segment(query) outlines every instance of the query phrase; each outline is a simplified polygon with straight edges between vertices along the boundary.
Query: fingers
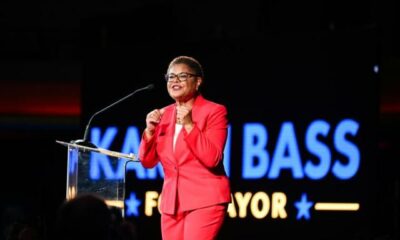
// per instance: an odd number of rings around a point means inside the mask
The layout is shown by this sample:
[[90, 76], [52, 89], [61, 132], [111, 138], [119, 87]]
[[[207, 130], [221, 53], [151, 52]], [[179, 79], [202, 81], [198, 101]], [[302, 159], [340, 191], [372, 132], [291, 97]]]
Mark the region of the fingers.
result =
[[153, 130], [158, 123], [160, 122], [162, 114], [166, 111], [164, 109], [158, 110], [160, 109], [155, 109], [147, 114], [146, 119], [146, 126], [149, 130]]
[[191, 108], [182, 105], [178, 105], [176, 109], [176, 122], [179, 124], [187, 124], [192, 122], [191, 113]]
[[160, 109], [159, 110], [159, 114], [160, 112], [161, 116], [164, 114], [165, 110], [164, 108]]
[[155, 109], [147, 114], [146, 119], [150, 119], [155, 122], [159, 122], [161, 118], [165, 111], [164, 107], [163, 109]]

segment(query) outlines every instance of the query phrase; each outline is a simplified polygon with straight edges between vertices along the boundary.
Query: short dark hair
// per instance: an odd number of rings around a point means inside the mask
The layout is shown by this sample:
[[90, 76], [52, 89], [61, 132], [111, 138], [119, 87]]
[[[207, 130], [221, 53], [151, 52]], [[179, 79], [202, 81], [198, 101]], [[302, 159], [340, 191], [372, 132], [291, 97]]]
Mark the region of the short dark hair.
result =
[[109, 239], [111, 222], [111, 212], [103, 199], [97, 196], [90, 194], [84, 194], [78, 196], [75, 198], [66, 201], [60, 206], [57, 218], [57, 234], [58, 239], [72, 239], [76, 240], [87, 239], [92, 239], [105, 240]]
[[168, 71], [173, 65], [178, 64], [184, 64], [188, 66], [193, 70], [196, 75], [201, 77], [204, 78], [204, 74], [203, 69], [199, 61], [192, 57], [188, 56], [178, 56], [171, 61], [168, 67]]

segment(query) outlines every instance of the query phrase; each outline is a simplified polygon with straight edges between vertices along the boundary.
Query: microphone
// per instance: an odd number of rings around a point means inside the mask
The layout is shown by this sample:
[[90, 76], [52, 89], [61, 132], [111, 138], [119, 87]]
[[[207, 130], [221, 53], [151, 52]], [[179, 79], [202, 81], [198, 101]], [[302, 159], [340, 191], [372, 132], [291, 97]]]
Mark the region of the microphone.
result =
[[119, 103], [123, 101], [141, 91], [148, 90], [150, 90], [154, 88], [154, 84], [150, 84], [142, 88], [137, 89], [131, 93], [124, 97], [109, 105], [93, 114], [89, 120], [86, 126], [84, 133], [83, 139], [76, 140], [70, 142], [80, 145], [94, 148], [98, 148], [92, 143], [87, 141], [87, 138], [88, 132], [91, 122], [95, 116], [105, 111]]

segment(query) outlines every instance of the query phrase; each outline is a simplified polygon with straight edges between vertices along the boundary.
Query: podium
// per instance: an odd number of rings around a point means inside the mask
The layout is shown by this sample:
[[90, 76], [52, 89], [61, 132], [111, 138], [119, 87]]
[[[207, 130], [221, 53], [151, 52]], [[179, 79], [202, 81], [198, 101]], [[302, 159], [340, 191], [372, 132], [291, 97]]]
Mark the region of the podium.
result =
[[[57, 143], [67, 147], [68, 148], [67, 163], [66, 197], [67, 201], [83, 194], [93, 194], [98, 196], [105, 200], [106, 204], [110, 207], [115, 207], [119, 209], [123, 212], [124, 207], [125, 189], [125, 181], [126, 163], [132, 161], [139, 162], [136, 155], [132, 154], [126, 154], [105, 149], [80, 145], [61, 141], [56, 141]], [[92, 164], [99, 160], [106, 160], [109, 167], [124, 166], [122, 177], [108, 177], [97, 170], [93, 170]]]

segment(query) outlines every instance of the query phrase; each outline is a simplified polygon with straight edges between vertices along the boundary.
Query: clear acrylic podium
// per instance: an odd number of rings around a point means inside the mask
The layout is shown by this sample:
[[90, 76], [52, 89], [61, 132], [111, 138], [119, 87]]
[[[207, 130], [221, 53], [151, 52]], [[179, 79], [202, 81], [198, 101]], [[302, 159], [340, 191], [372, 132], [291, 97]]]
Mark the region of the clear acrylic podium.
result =
[[93, 173], [91, 173], [90, 165], [92, 158], [97, 158], [96, 154], [105, 155], [99, 157], [104, 158], [106, 156], [112, 166], [116, 166], [121, 161], [123, 161], [125, 167], [127, 162], [132, 161], [139, 161], [135, 154], [126, 154], [108, 150], [101, 148], [90, 147], [61, 141], [55, 141], [58, 143], [68, 148], [67, 165], [66, 196], [67, 201], [68, 200], [72, 199], [81, 194], [94, 194], [104, 199], [106, 203], [109, 207], [115, 207], [119, 209], [123, 212], [124, 207], [125, 173], [123, 178], [111, 179], [107, 179], [104, 177], [99, 177], [93, 178]]

